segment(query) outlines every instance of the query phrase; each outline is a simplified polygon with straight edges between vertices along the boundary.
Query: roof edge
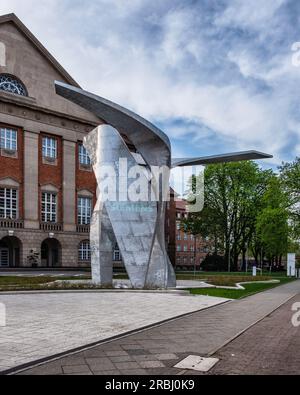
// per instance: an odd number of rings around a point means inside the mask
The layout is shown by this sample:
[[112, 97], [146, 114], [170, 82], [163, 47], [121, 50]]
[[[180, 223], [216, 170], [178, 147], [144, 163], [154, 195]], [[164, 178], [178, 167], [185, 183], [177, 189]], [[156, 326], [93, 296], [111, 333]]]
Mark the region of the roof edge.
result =
[[33, 34], [24, 24], [13, 12], [8, 14], [2, 15], [0, 17], [0, 24], [9, 22], [13, 22], [16, 26], [34, 45], [39, 51], [43, 56], [45, 56], [55, 69], [72, 85], [80, 88], [79, 84], [74, 80], [71, 76], [51, 54], [37, 38]]

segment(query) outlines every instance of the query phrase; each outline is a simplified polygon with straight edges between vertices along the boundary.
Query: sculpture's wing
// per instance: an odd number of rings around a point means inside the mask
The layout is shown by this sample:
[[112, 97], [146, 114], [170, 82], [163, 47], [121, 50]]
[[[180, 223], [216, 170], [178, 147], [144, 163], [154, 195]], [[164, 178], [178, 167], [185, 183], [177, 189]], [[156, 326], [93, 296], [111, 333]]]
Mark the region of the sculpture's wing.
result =
[[[95, 114], [106, 123], [114, 127], [119, 133], [127, 136], [131, 141], [139, 153], [133, 156], [136, 163], [142, 166], [146, 166], [171, 167], [171, 146], [168, 136], [151, 123], [131, 111], [103, 98], [64, 83], [59, 82], [55, 82], [55, 87], [58, 94]], [[146, 285], [175, 286], [176, 282], [175, 275], [166, 251], [164, 226], [165, 220], [166, 203], [162, 201], [155, 203], [156, 213], [151, 217], [154, 222], [154, 229], [151, 229], [152, 235], [149, 239], [151, 243], [150, 247], [151, 253], [146, 275]], [[95, 143], [93, 134], [90, 139], [86, 139], [85, 144], [89, 152], [91, 151], [90, 145]], [[137, 251], [136, 253], [135, 262], [145, 261]], [[94, 164], [95, 160], [92, 154], [92, 161]], [[141, 222], [147, 222], [144, 217]], [[146, 213], [142, 214], [145, 218]], [[128, 257], [127, 262], [131, 261]]]
[[256, 151], [242, 151], [244, 152], [231, 153], [211, 156], [195, 158], [179, 159], [172, 159], [172, 168], [179, 167], [191, 166], [200, 165], [205, 165], [221, 163], [236, 162], [241, 161], [254, 160], [258, 160], [270, 158], [273, 158], [273, 156], [268, 154]]
[[119, 131], [119, 133], [128, 136], [131, 141], [146, 161], [148, 165], [161, 166], [170, 166], [171, 150], [171, 145], [168, 136], [153, 124], [129, 110], [119, 105], [108, 100], [78, 88], [66, 84], [61, 82], [55, 81], [55, 86], [57, 94], [71, 101], [88, 110]]

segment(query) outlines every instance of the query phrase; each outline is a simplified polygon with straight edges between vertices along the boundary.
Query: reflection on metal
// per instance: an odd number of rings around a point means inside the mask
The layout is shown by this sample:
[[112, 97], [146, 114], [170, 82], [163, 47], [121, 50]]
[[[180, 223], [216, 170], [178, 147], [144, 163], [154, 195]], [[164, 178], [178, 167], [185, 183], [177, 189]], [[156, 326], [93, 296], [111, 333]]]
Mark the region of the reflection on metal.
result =
[[[164, 133], [140, 117], [121, 107], [82, 90], [60, 83], [56, 83], [57, 93], [92, 112], [109, 124], [100, 126], [90, 133], [86, 139], [85, 144], [89, 154], [97, 180], [100, 187], [98, 200], [93, 215], [91, 227], [91, 246], [93, 281], [104, 286], [112, 285], [113, 251], [117, 241], [129, 277], [134, 288], [167, 288], [176, 286], [176, 277], [166, 250], [165, 237], [165, 219], [166, 203], [162, 199], [157, 202], [131, 202], [125, 201], [111, 202], [103, 199], [101, 184], [103, 180], [105, 168], [109, 165], [117, 169], [120, 158], [128, 160], [128, 168], [135, 166], [141, 166], [141, 178], [145, 178], [149, 184], [145, 170], [145, 166], [171, 167], [171, 154], [170, 141]], [[130, 152], [120, 134], [127, 136], [137, 149], [139, 155]], [[118, 187], [122, 181], [118, 171], [116, 172], [118, 179], [113, 180]], [[152, 192], [157, 193], [157, 189]]]
[[[176, 286], [175, 275], [166, 251], [164, 230], [165, 204], [150, 201], [134, 202], [127, 200], [127, 175], [119, 172], [119, 159], [126, 160], [128, 168], [139, 167], [136, 156], [131, 153], [117, 130], [108, 125], [102, 125], [89, 134], [85, 142], [85, 146], [91, 157], [99, 188], [99, 196], [93, 215], [90, 234], [91, 242], [93, 279], [96, 283], [107, 286], [112, 284], [113, 254], [117, 242], [129, 277], [134, 288], [164, 288]], [[106, 182], [109, 182], [113, 191], [111, 199], [105, 199], [104, 194]], [[126, 194], [124, 201], [114, 199], [115, 192], [120, 196], [122, 185], [125, 186], [123, 193]], [[140, 177], [148, 186], [149, 182], [144, 171], [144, 166], [140, 167]], [[107, 171], [111, 165], [115, 172], [107, 179]], [[119, 190], [114, 191], [115, 186], [119, 186]]]
[[[56, 91], [60, 95], [95, 114], [107, 124], [100, 126], [90, 133], [85, 140], [84, 144], [89, 154], [98, 183], [99, 197], [93, 215], [90, 231], [93, 281], [98, 284], [105, 286], [112, 286], [113, 268], [113, 252], [117, 241], [129, 277], [134, 288], [167, 288], [176, 286], [176, 277], [166, 250], [165, 237], [165, 221], [166, 203], [164, 197], [165, 190], [161, 192], [161, 182], [157, 183], [150, 182], [149, 169], [153, 166], [171, 168], [171, 148], [168, 136], [153, 125], [139, 116], [120, 106], [107, 100], [64, 83], [56, 82]], [[128, 201], [126, 177], [119, 172], [119, 164], [120, 158], [127, 161], [129, 168], [135, 166], [139, 168], [140, 181], [148, 186], [152, 193], [158, 197], [157, 201]], [[213, 158], [200, 159], [191, 160], [179, 160], [177, 166], [191, 166], [206, 163]], [[117, 187], [118, 200], [105, 198], [106, 188], [113, 190], [113, 185]], [[104, 185], [105, 173], [108, 167], [113, 168], [115, 176], [108, 178], [112, 185]], [[132, 153], [121, 136], [127, 136], [138, 152]], [[253, 152], [236, 154], [242, 159], [255, 156]], [[224, 162], [232, 159], [232, 154], [215, 160]], [[124, 199], [124, 189], [127, 195]], [[169, 189], [168, 185], [162, 187]]]

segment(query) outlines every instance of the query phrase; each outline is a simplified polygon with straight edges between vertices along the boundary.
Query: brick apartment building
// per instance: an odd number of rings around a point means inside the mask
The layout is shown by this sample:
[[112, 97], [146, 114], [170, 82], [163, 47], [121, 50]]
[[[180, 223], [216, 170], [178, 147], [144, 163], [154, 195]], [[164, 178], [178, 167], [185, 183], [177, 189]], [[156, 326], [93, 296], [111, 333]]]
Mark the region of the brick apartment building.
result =
[[[90, 267], [89, 224], [96, 198], [96, 182], [88, 156], [82, 144], [83, 137], [103, 121], [83, 109], [55, 94], [54, 81], [58, 80], [75, 86], [79, 86], [14, 14], [0, 16], [0, 132], [1, 136], [0, 155], [0, 268], [13, 267]], [[183, 268], [199, 266], [203, 256], [203, 244], [180, 231], [179, 226], [180, 217], [186, 215], [184, 204], [170, 202], [166, 226], [170, 256], [173, 264]], [[121, 257], [117, 246], [112, 259], [120, 265]]]
[[182, 221], [188, 217], [187, 205], [184, 200], [175, 201], [174, 197], [174, 193], [171, 193], [171, 201], [168, 203], [166, 219], [166, 236], [169, 256], [174, 267], [179, 270], [199, 270], [203, 261], [207, 255], [207, 254], [211, 252], [212, 245], [209, 239], [205, 239], [200, 236], [195, 236], [184, 231], [182, 224]]

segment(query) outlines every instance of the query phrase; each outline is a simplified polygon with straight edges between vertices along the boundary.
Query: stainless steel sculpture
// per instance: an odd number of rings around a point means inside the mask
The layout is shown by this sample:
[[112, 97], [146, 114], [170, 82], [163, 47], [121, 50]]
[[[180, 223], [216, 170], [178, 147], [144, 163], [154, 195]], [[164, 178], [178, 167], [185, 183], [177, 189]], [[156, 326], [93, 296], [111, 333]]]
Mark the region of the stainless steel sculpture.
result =
[[[60, 82], [55, 82], [56, 90], [58, 94], [92, 112], [107, 124], [100, 126], [90, 133], [85, 140], [85, 146], [88, 151], [98, 183], [99, 195], [92, 219], [91, 230], [92, 271], [94, 283], [106, 286], [111, 286], [113, 277], [113, 250], [117, 242], [133, 288], [168, 288], [176, 286], [176, 277], [168, 256], [165, 243], [165, 220], [166, 202], [164, 198], [164, 192], [159, 181], [150, 183], [149, 169], [153, 166], [166, 168], [241, 160], [260, 159], [271, 156], [253, 151], [207, 158], [181, 159], [171, 162], [171, 148], [168, 136], [146, 120], [126, 109], [116, 104], [92, 94]], [[157, 197], [157, 201], [128, 201], [126, 177], [120, 174], [119, 168], [120, 158], [127, 161], [128, 167], [135, 167], [139, 168], [141, 182], [148, 185], [152, 193]], [[104, 198], [105, 190], [110, 185], [104, 185], [105, 173], [108, 167], [115, 169], [111, 182], [118, 186], [117, 195], [117, 200]], [[130, 151], [122, 136], [127, 136], [135, 148], [135, 152]]]

